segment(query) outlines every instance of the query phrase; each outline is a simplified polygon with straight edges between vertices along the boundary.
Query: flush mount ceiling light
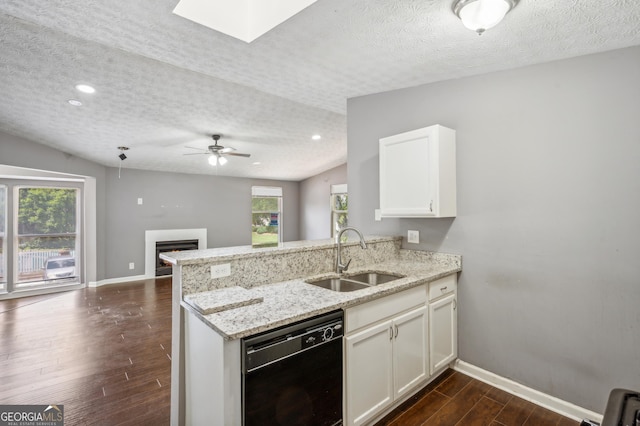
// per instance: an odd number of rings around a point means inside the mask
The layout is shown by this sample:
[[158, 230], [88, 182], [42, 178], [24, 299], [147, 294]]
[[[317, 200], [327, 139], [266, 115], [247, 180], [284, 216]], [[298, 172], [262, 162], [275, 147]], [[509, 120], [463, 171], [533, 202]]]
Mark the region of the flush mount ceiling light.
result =
[[83, 93], [91, 94], [95, 93], [95, 88], [89, 85], [85, 84], [77, 84], [75, 87], [77, 90]]
[[462, 21], [465, 26], [481, 35], [485, 31], [493, 27], [499, 23], [509, 11], [515, 7], [519, 0], [456, 0], [453, 5], [453, 11]]
[[315, 134], [311, 137], [313, 138], [311, 139], [316, 141], [321, 139], [321, 135], [317, 134]]
[[70, 105], [78, 107], [83, 105], [81, 101], [74, 99], [70, 99], [67, 101]]

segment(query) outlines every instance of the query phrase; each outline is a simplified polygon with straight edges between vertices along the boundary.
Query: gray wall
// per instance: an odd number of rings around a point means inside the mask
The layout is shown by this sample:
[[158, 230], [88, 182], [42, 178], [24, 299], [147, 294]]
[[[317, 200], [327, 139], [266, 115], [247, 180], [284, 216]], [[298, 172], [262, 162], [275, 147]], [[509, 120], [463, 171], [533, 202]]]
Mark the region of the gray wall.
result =
[[300, 182], [300, 239], [305, 240], [310, 240], [331, 238], [331, 208], [330, 203], [331, 185], [347, 183], [347, 165], [345, 164]]
[[[107, 223], [107, 250], [108, 277], [117, 277], [144, 274], [145, 230], [197, 228], [207, 228], [208, 248], [251, 244], [251, 185], [278, 186], [283, 188], [283, 241], [298, 240], [299, 183], [295, 182], [275, 181], [146, 171], [127, 169], [122, 169], [119, 179], [117, 169], [111, 167], [107, 172]], [[134, 262], [136, 268], [132, 271], [128, 269], [129, 262]], [[136, 204], [138, 197], [143, 199], [143, 205]]]
[[[640, 46], [590, 56], [356, 98], [348, 100], [348, 181], [350, 196], [350, 222], [367, 233], [406, 235], [408, 229], [420, 230], [420, 248], [462, 254], [463, 262], [459, 291], [459, 355], [462, 360], [586, 408], [603, 413], [609, 391], [615, 387], [640, 388], [640, 195]], [[438, 123], [457, 130], [458, 217], [454, 219], [386, 219], [374, 222], [374, 209], [378, 207], [378, 138]]]
[[106, 247], [105, 242], [106, 231], [105, 226], [105, 216], [104, 212], [106, 204], [105, 193], [105, 174], [106, 170], [103, 166], [16, 136], [2, 132], [0, 132], [0, 164], [28, 168], [94, 177], [96, 181], [96, 204], [97, 211], [96, 215], [97, 227], [96, 235], [97, 245], [96, 249], [97, 261], [97, 279], [103, 279], [106, 271], [105, 260]]

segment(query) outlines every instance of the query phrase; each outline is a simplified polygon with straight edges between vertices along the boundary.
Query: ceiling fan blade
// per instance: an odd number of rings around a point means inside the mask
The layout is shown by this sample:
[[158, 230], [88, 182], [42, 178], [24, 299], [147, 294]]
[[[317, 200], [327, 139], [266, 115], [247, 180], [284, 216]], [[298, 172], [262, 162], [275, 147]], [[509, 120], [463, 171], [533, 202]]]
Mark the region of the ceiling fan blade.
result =
[[200, 152], [196, 153], [185, 153], [182, 155], [207, 155], [207, 154], [211, 155], [211, 153], [209, 152]]
[[219, 150], [220, 153], [228, 153], [236, 150], [234, 149], [236, 148], [228, 147], [224, 147], [224, 148]]
[[186, 148], [193, 149], [201, 151], [205, 150], [202, 148], [200, 148], [188, 146], [183, 146]]
[[223, 154], [226, 155], [235, 156], [246, 157], [250, 157], [250, 154], [240, 153], [231, 152], [227, 152]]

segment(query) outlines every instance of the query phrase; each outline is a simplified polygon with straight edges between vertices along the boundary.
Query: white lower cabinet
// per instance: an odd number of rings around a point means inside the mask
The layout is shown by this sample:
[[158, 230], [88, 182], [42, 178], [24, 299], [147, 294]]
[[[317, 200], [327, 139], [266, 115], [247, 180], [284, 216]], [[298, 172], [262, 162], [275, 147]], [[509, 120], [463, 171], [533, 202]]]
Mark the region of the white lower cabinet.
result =
[[393, 319], [393, 353], [394, 399], [401, 397], [414, 388], [418, 384], [429, 376], [427, 369], [428, 362], [427, 339], [427, 310], [424, 306]]
[[453, 274], [433, 282], [368, 302], [345, 310], [345, 373], [344, 378], [345, 400], [345, 425], [366, 425], [408, 398], [410, 394], [445, 370], [446, 366], [457, 357], [457, 276]]
[[453, 275], [430, 283], [429, 299], [429, 332], [430, 374], [433, 374], [439, 370], [441, 370], [457, 357], [457, 294], [456, 277]]
[[[428, 377], [428, 367], [426, 290], [421, 287], [405, 292], [352, 308], [346, 311], [347, 325], [347, 334], [345, 338], [345, 369], [346, 425], [360, 425], [365, 424]], [[350, 333], [349, 318], [353, 319], [352, 323], [362, 324], [359, 320], [364, 317], [371, 317], [375, 322], [370, 325], [364, 325]], [[389, 313], [388, 306], [395, 306], [395, 315], [375, 321], [375, 314], [382, 312]], [[390, 305], [385, 304], [385, 299], [389, 299]], [[381, 303], [386, 305], [382, 310]], [[408, 303], [414, 305], [407, 308]]]
[[393, 402], [394, 397], [393, 372], [393, 354], [390, 335], [391, 331], [391, 322], [389, 321], [363, 330], [345, 338], [346, 364], [345, 374], [347, 407], [346, 414], [346, 425], [361, 425]]

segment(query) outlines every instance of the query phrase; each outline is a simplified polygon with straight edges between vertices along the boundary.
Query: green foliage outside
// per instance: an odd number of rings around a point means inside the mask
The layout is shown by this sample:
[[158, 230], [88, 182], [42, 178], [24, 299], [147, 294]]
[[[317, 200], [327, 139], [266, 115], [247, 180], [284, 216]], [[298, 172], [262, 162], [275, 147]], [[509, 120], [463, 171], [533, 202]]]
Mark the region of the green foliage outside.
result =
[[[71, 248], [75, 247], [77, 189], [31, 188], [19, 188], [19, 196], [18, 233], [22, 235], [29, 234], [43, 236], [20, 238], [20, 246], [22, 250]], [[45, 237], [50, 234], [75, 234], [69, 237]]]
[[252, 236], [252, 247], [274, 247], [278, 246], [278, 233], [267, 233], [259, 234], [253, 231]]
[[[339, 230], [344, 228], [348, 226], [348, 198], [347, 194], [335, 194], [333, 197], [333, 208], [334, 232], [339, 232]], [[346, 240], [346, 236], [343, 235], [343, 239]]]
[[277, 246], [279, 242], [278, 229], [278, 225], [271, 225], [271, 214], [278, 214], [279, 220], [280, 204], [280, 197], [252, 197], [252, 247], [270, 247]]
[[348, 198], [347, 194], [337, 194], [334, 196], [335, 204], [334, 206], [336, 211], [347, 211], [348, 209]]

